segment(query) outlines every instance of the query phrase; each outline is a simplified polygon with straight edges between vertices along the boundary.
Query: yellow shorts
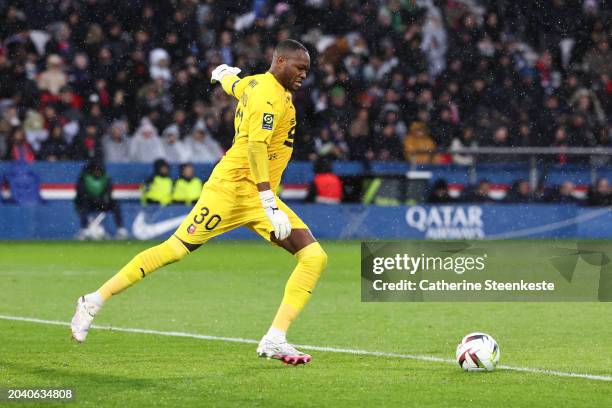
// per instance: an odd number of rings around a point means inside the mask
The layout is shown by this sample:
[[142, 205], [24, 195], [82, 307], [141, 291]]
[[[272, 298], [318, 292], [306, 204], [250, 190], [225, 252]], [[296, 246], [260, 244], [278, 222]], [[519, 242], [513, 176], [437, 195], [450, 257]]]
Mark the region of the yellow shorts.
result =
[[[263, 209], [257, 192], [253, 190], [252, 184], [242, 181], [233, 182], [231, 181], [209, 180], [204, 186], [199, 199], [189, 214], [183, 221], [174, 234], [184, 242], [197, 245], [202, 244], [214, 237], [241, 226], [245, 226], [270, 242], [270, 235], [274, 230]], [[308, 229], [307, 225], [284, 203], [277, 196], [276, 200], [279, 208], [287, 214], [293, 229]]]

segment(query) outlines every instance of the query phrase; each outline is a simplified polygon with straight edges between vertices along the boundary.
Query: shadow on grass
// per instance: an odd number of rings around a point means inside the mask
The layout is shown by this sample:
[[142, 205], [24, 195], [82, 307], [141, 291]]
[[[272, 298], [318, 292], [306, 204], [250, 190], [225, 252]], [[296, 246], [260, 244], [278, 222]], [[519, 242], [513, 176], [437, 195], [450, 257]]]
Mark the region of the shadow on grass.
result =
[[165, 386], [164, 379], [155, 380], [144, 378], [137, 378], [113, 374], [111, 368], [104, 374], [78, 370], [66, 364], [65, 368], [53, 368], [32, 364], [17, 363], [0, 359], [0, 366], [11, 371], [15, 374], [23, 381], [25, 376], [34, 378], [26, 380], [29, 384], [15, 384], [19, 387], [31, 386], [42, 387], [52, 385], [56, 386], [76, 388], [77, 392], [80, 386], [92, 386], [99, 387], [104, 385], [119, 384], [128, 388], [157, 388]]

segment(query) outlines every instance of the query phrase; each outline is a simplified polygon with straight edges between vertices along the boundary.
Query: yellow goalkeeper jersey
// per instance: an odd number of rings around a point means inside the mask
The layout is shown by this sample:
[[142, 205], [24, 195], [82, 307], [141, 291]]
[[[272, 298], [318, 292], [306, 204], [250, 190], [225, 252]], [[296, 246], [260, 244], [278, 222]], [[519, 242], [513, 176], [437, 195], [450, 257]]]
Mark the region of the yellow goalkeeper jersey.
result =
[[292, 153], [296, 123], [296, 114], [291, 95], [276, 79], [270, 72], [241, 78], [234, 75], [227, 75], [222, 80], [223, 89], [229, 94], [239, 99], [236, 109], [234, 124], [235, 134], [232, 146], [214, 169], [210, 178], [231, 181], [250, 180], [255, 188], [255, 182], [250, 170], [247, 148], [249, 141], [266, 142], [268, 153], [270, 183], [272, 191], [276, 190], [280, 183], [281, 177], [290, 159]]

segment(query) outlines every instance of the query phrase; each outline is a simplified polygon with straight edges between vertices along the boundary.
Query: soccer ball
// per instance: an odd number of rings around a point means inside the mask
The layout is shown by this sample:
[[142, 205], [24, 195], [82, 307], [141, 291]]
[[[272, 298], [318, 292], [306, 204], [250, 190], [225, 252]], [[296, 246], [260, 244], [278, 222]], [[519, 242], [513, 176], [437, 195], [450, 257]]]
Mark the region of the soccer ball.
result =
[[466, 371], [493, 371], [499, 360], [500, 356], [500, 349], [497, 343], [493, 337], [484, 333], [470, 333], [463, 338], [457, 347], [456, 354], [456, 360], [461, 367]]

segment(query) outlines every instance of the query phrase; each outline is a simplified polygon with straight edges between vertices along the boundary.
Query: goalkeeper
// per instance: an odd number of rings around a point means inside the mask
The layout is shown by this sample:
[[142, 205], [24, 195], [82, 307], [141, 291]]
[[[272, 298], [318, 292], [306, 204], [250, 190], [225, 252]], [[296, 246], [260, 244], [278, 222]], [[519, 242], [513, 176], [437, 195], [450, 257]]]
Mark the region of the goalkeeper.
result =
[[178, 261], [215, 236], [241, 226], [249, 228], [265, 239], [283, 248], [295, 256], [297, 264], [286, 284], [282, 301], [268, 331], [262, 338], [257, 349], [258, 356], [281, 360], [287, 364], [306, 364], [312, 357], [299, 351], [286, 341], [286, 332], [306, 304], [327, 262], [327, 255], [301, 219], [274, 194], [292, 154], [296, 124], [296, 115], [291, 92], [299, 90], [310, 68], [310, 57], [306, 48], [295, 40], [284, 40], [277, 45], [269, 71], [265, 73], [241, 78], [237, 76], [241, 69], [222, 65], [212, 71], [211, 81], [220, 83], [225, 91], [238, 100], [234, 120], [235, 133], [233, 145], [214, 169], [193, 209], [173, 235], [162, 243], [138, 254], [95, 292], [79, 297], [71, 326], [73, 339], [84, 342], [93, 319], [106, 301], [163, 266]]

